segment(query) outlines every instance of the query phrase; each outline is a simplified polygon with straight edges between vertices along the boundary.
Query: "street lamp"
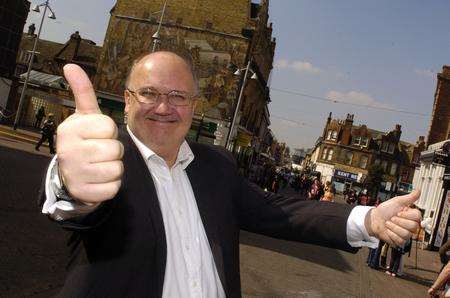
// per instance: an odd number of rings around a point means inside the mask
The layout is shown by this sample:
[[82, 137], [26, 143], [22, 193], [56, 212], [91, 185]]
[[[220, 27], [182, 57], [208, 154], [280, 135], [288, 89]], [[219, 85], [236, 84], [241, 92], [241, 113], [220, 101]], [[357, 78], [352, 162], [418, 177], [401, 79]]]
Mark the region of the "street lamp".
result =
[[[155, 52], [159, 43], [161, 43], [160, 32], [161, 27], [165, 13], [166, 5], [167, 7], [167, 1], [169, 0], [165, 0], [158, 25], [157, 31], [152, 35], [153, 43], [152, 52]], [[156, 13], [158, 13], [157, 11]]]
[[228, 133], [226, 143], [226, 148], [230, 148], [229, 147], [231, 143], [231, 137], [234, 130], [236, 124], [236, 120], [239, 109], [243, 94], [244, 88], [245, 88], [249, 72], [253, 73], [252, 74], [251, 79], [256, 79], [258, 78], [256, 74], [250, 67], [252, 61], [250, 58], [249, 60], [246, 67], [242, 69], [238, 69], [233, 73], [236, 75], [241, 75], [243, 70], [245, 70], [243, 81], [241, 87], [240, 92], [237, 103], [235, 108], [234, 113]]
[[51, 13], [47, 16], [52, 19], [56, 19], [55, 14], [49, 5], [49, 0], [46, 0], [45, 2], [39, 5], [35, 5], [32, 10], [39, 13], [40, 11], [40, 7], [44, 7], [44, 12], [43, 12], [40, 24], [37, 35], [34, 42], [33, 48], [30, 59], [28, 63], [28, 68], [25, 80], [23, 85], [18, 107], [16, 113], [15, 121], [14, 122], [13, 129], [16, 130], [18, 125], [25, 96], [26, 90], [28, 83], [36, 50], [37, 44], [39, 39], [46, 13], [48, 8]]

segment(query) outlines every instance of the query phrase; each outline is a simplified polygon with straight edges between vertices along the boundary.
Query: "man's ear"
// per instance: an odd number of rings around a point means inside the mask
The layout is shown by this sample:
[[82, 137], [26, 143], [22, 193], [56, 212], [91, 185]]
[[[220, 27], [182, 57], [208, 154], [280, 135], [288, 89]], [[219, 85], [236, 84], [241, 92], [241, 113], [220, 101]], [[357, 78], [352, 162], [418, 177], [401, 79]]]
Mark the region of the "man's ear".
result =
[[131, 98], [130, 97], [130, 93], [126, 90], [125, 89], [124, 94], [125, 107], [124, 109], [125, 113], [128, 113], [129, 109], [129, 105], [131, 104], [130, 102]]

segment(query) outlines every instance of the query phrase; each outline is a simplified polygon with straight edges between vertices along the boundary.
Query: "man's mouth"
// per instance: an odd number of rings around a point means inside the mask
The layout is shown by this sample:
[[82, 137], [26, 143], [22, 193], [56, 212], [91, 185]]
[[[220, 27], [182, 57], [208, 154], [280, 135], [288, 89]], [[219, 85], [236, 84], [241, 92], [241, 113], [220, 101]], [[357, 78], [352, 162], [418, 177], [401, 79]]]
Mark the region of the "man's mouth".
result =
[[154, 122], [165, 123], [174, 123], [178, 122], [178, 119], [174, 119], [173, 117], [146, 117], [146, 120], [149, 120]]

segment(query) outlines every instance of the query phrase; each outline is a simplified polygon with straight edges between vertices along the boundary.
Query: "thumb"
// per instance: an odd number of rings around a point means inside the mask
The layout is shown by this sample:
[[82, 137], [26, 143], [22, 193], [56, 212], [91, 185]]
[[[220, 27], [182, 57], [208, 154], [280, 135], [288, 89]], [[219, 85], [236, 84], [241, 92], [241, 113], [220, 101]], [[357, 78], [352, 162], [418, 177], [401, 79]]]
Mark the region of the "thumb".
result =
[[412, 204], [419, 199], [421, 192], [419, 189], [417, 189], [406, 195], [400, 196], [395, 198], [395, 202], [401, 205], [402, 206], [407, 207]]
[[98, 104], [94, 89], [91, 82], [89, 78], [82, 68], [75, 64], [66, 64], [63, 69], [65, 78], [66, 78], [73, 92], [76, 106], [76, 113], [85, 114], [101, 113]]

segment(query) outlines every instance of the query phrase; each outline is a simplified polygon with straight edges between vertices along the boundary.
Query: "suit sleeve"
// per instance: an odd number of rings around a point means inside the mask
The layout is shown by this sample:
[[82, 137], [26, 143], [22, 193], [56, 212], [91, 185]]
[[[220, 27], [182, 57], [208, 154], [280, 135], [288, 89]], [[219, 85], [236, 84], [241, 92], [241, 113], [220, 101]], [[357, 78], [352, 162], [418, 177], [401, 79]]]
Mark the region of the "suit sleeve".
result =
[[242, 177], [238, 177], [238, 189], [236, 194], [239, 218], [239, 222], [242, 229], [250, 232], [262, 234], [272, 237], [293, 241], [309, 243], [343, 250], [349, 252], [355, 253], [359, 249], [350, 246], [347, 240], [347, 220], [352, 209], [346, 205], [327, 202], [304, 200], [298, 197], [287, 197], [263, 191], [257, 186], [249, 182]]

